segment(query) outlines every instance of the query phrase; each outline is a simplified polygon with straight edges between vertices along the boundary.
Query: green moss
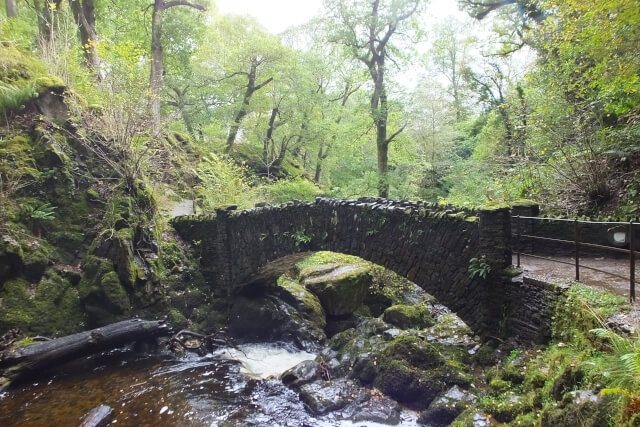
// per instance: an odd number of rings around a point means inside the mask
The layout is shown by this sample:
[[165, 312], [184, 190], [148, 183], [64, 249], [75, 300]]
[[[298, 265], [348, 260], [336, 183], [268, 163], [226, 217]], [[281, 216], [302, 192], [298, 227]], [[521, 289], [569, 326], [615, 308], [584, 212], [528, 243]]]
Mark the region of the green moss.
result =
[[426, 328], [434, 325], [435, 321], [431, 316], [426, 305], [396, 305], [386, 309], [383, 315], [383, 320], [386, 322], [403, 329], [413, 328], [420, 329]]
[[100, 285], [104, 294], [107, 303], [111, 305], [115, 309], [117, 313], [124, 313], [130, 309], [130, 303], [128, 295], [121, 283], [116, 272], [112, 271], [103, 275], [100, 279]]
[[326, 324], [325, 312], [317, 296], [310, 292], [302, 285], [298, 281], [290, 280], [283, 275], [278, 278], [277, 285], [282, 288], [296, 300], [296, 306], [316, 325], [323, 330]]
[[604, 319], [617, 312], [628, 311], [628, 306], [623, 298], [606, 291], [599, 290], [578, 284], [573, 284], [566, 293], [566, 299], [558, 304], [553, 320], [552, 333], [554, 339], [566, 342], [570, 342], [580, 347], [586, 348], [591, 347], [591, 338], [588, 331], [602, 326]]
[[332, 264], [343, 265], [366, 265], [370, 264], [358, 257], [333, 252], [319, 251], [301, 261], [296, 264], [296, 269], [298, 270], [301, 277], [305, 276], [316, 267], [320, 265]]
[[[416, 409], [425, 409], [436, 396], [447, 388], [453, 385], [467, 386], [470, 381], [470, 377], [456, 361], [447, 358], [439, 348], [416, 337], [405, 335], [395, 339], [371, 362], [375, 367], [375, 375], [367, 374], [374, 377], [372, 384], [384, 393]], [[365, 368], [359, 372], [368, 372]]]
[[532, 207], [537, 206], [540, 204], [539, 203], [533, 200], [525, 199], [520, 199], [510, 202], [511, 207], [512, 206], [525, 207]]
[[169, 323], [174, 329], [178, 330], [186, 328], [188, 326], [188, 322], [184, 315], [179, 311], [175, 309], [172, 309], [168, 312], [167, 319]]
[[35, 80], [36, 86], [36, 90], [40, 93], [49, 90], [63, 90], [66, 86], [62, 80], [57, 77], [48, 75], [50, 76], [43, 76], [39, 77]]
[[533, 396], [518, 396], [511, 393], [506, 393], [498, 397], [487, 397], [480, 400], [479, 405], [486, 413], [490, 415], [498, 421], [507, 423], [513, 421], [517, 416], [525, 414], [531, 411], [533, 407], [531, 400]]
[[77, 291], [70, 282], [51, 270], [50, 269], [38, 284], [32, 285], [23, 280], [13, 280], [6, 283], [0, 293], [3, 302], [0, 311], [0, 330], [17, 327], [26, 332], [51, 336], [64, 335], [82, 330], [85, 320]]
[[509, 390], [514, 386], [508, 381], [506, 381], [501, 378], [497, 377], [499, 378], [495, 378], [490, 381], [489, 386], [492, 392], [498, 393], [502, 393], [507, 391]]

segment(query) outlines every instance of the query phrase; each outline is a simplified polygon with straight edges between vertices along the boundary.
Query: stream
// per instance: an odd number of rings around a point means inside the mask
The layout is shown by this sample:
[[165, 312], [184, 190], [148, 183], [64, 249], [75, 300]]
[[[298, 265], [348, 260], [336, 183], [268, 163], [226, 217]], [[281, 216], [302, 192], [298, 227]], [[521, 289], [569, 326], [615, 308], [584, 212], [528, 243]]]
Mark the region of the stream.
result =
[[[115, 411], [110, 425], [125, 426], [334, 426], [377, 425], [373, 423], [356, 423], [336, 419], [329, 415], [324, 418], [315, 418], [307, 412], [295, 392], [283, 385], [277, 377], [286, 370], [302, 361], [313, 359], [315, 355], [292, 348], [270, 344], [253, 344], [220, 350], [202, 357], [186, 356], [181, 358], [165, 355], [118, 352], [67, 364], [46, 376], [20, 384], [0, 395], [0, 426], [76, 426], [84, 414], [100, 404], [110, 405]], [[402, 411], [402, 425], [415, 425], [416, 414], [409, 411]]]

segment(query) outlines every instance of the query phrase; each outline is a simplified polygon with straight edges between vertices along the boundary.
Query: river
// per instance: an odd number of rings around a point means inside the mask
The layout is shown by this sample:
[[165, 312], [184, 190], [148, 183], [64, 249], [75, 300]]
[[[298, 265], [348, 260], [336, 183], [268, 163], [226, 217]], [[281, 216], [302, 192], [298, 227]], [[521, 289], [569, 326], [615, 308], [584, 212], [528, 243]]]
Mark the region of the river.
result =
[[[284, 346], [269, 344], [254, 344], [224, 349], [202, 357], [188, 355], [181, 357], [120, 351], [64, 365], [48, 375], [15, 386], [0, 396], [0, 426], [76, 426], [83, 415], [98, 405], [105, 404], [115, 409], [111, 425], [118, 426], [350, 426], [360, 425], [375, 426], [374, 422], [356, 423], [337, 419], [330, 415], [324, 418], [315, 418], [309, 414], [295, 392], [284, 386], [277, 377], [287, 369], [304, 360], [314, 359], [315, 355]], [[415, 425], [416, 414], [409, 411], [402, 411], [402, 425]]]

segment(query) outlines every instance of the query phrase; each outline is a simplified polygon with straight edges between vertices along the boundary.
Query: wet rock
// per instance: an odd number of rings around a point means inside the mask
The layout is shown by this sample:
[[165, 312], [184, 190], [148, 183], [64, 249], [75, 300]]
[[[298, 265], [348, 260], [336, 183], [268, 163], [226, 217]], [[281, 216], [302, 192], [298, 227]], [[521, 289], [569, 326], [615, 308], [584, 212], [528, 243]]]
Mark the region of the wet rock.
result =
[[369, 267], [360, 265], [345, 265], [341, 266], [329, 265], [322, 265], [301, 273], [302, 282], [308, 290], [317, 295], [328, 316], [342, 316], [351, 314], [362, 305], [364, 297], [372, 280]]
[[354, 365], [352, 376], [359, 379], [364, 383], [373, 385], [386, 394], [411, 408], [420, 410], [427, 408], [432, 401], [441, 393], [453, 385], [466, 386], [470, 383], [469, 375], [459, 363], [452, 359], [447, 359], [447, 355], [440, 348], [428, 343], [417, 337], [409, 336], [401, 336], [388, 343], [381, 349], [373, 349], [365, 357], [361, 355]]
[[435, 321], [431, 316], [426, 305], [396, 305], [386, 309], [383, 314], [383, 320], [401, 329], [406, 329], [410, 328], [421, 329], [434, 325]]
[[373, 392], [366, 401], [354, 404], [352, 408], [343, 412], [344, 415], [351, 413], [347, 418], [355, 422], [368, 422], [391, 425], [397, 425], [400, 421], [401, 408], [397, 402], [387, 397]]
[[431, 403], [427, 410], [423, 411], [420, 415], [419, 422], [431, 426], [447, 426], [470, 405], [476, 402], [476, 398], [472, 394], [459, 388], [458, 386], [454, 386], [441, 396]]
[[319, 362], [308, 360], [302, 362], [286, 371], [281, 375], [281, 379], [284, 384], [289, 387], [295, 389], [312, 382], [319, 378]]
[[317, 298], [306, 290], [296, 282], [282, 279], [278, 281], [279, 286], [253, 285], [245, 293], [234, 300], [229, 317], [229, 330], [231, 334], [247, 342], [281, 341], [292, 342], [302, 349], [314, 351], [327, 340], [324, 331], [326, 323], [323, 310]]
[[331, 316], [327, 317], [327, 323], [325, 329], [325, 331], [328, 337], [331, 337], [339, 333], [349, 329], [357, 327], [359, 320], [355, 315], [349, 314], [351, 315], [337, 317]]
[[300, 398], [307, 406], [311, 413], [318, 416], [342, 409], [352, 402], [359, 400], [363, 400], [365, 391], [363, 390], [352, 381], [344, 379], [340, 379], [328, 382], [319, 382], [303, 385], [300, 389], [299, 394]]

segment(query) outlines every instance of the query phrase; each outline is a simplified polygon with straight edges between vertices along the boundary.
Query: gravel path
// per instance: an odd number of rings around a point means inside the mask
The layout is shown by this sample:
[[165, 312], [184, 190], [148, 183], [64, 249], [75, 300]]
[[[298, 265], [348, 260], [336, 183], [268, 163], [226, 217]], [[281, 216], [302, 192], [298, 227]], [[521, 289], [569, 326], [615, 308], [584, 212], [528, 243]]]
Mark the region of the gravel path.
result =
[[[599, 269], [612, 274], [608, 274], [591, 270], [587, 268], [580, 268], [580, 282], [586, 285], [610, 291], [628, 299], [630, 294], [629, 259], [616, 259], [601, 257], [580, 257], [580, 265]], [[521, 255], [521, 266], [525, 275], [539, 278], [543, 280], [575, 280], [575, 266], [553, 262], [549, 260], [530, 257], [525, 255]], [[612, 319], [616, 325], [627, 325], [631, 331], [640, 332], [640, 285], [636, 279], [636, 301], [631, 306], [629, 312], [617, 315]], [[574, 264], [573, 257], [554, 256], [554, 259]], [[640, 278], [640, 269], [637, 262], [636, 267], [636, 278]], [[514, 255], [512, 264], [516, 265], [517, 260]]]

